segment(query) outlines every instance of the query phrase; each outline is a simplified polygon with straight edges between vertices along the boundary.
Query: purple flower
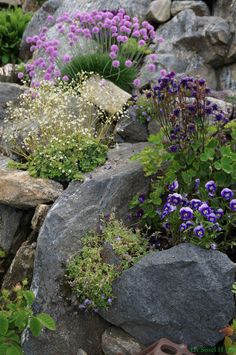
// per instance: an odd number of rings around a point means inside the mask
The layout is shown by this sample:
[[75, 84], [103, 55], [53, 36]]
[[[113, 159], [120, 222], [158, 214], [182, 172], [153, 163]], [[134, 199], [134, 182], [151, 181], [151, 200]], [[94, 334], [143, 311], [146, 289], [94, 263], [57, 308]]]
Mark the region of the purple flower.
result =
[[177, 180], [175, 180], [175, 181], [171, 183], [168, 187], [168, 190], [171, 192], [176, 191], [174, 190], [178, 189], [179, 185]]
[[207, 203], [203, 203], [198, 209], [200, 213], [204, 216], [208, 216], [211, 212], [211, 208], [209, 207]]
[[215, 223], [217, 219], [216, 215], [214, 213], [210, 213], [207, 217], [207, 220], [212, 223]]
[[193, 210], [189, 207], [182, 207], [179, 212], [180, 212], [180, 217], [182, 220], [186, 220], [186, 221], [192, 218], [193, 216]]
[[187, 228], [193, 228], [194, 224], [195, 225], [193, 221], [187, 221], [186, 224]]
[[208, 181], [205, 185], [206, 190], [212, 195], [213, 194], [214, 194], [217, 188], [216, 183], [212, 180], [210, 181]]
[[195, 186], [194, 187], [196, 191], [199, 189], [200, 184], [200, 180], [198, 177], [195, 181]]
[[116, 58], [117, 57], [117, 53], [113, 51], [111, 52], [110, 52], [109, 56], [112, 60]]
[[156, 70], [156, 65], [152, 63], [148, 64], [148, 68], [147, 66], [149, 72], [155, 72]]
[[127, 60], [125, 61], [125, 65], [127, 68], [131, 68], [133, 66], [133, 62], [131, 60]]
[[165, 77], [167, 75], [167, 71], [165, 69], [161, 69], [160, 72], [161, 77]]
[[218, 249], [217, 248], [217, 244], [213, 243], [211, 245], [211, 249], [214, 250]]
[[165, 217], [176, 210], [176, 206], [173, 206], [168, 203], [166, 203], [163, 208], [163, 213], [162, 211], [161, 219], [165, 218]]
[[179, 228], [180, 232], [182, 232], [186, 230], [187, 229], [187, 225], [184, 223], [182, 223]]
[[236, 199], [234, 199], [230, 201], [230, 205], [229, 205], [231, 210], [234, 211], [236, 211]]
[[23, 72], [19, 72], [17, 75], [18, 78], [21, 79], [24, 77], [24, 73]]
[[108, 304], [112, 304], [112, 300], [113, 302], [112, 298], [108, 298], [107, 301]]
[[65, 64], [66, 63], [70, 61], [71, 60], [71, 56], [67, 54], [63, 56], [63, 60]]
[[193, 210], [197, 210], [202, 204], [202, 201], [198, 199], [193, 199], [190, 201], [190, 205]]
[[170, 203], [174, 205], [179, 205], [182, 201], [182, 197], [181, 195], [177, 193], [172, 193], [174, 194], [170, 195]]
[[143, 203], [144, 202], [146, 198], [145, 194], [141, 194], [138, 199], [140, 203]]
[[204, 236], [205, 232], [205, 230], [203, 226], [201, 225], [198, 226], [194, 228], [194, 233], [197, 237], [202, 238]]
[[223, 209], [219, 208], [221, 209], [217, 209], [215, 213], [215, 214], [217, 218], [221, 218], [224, 214], [224, 213]]
[[221, 192], [221, 196], [226, 200], [230, 200], [233, 196], [234, 194], [232, 190], [227, 188], [224, 188]]
[[120, 66], [120, 61], [118, 60], [113, 60], [112, 62], [112, 66], [115, 68], [119, 68]]
[[65, 74], [62, 78], [62, 80], [66, 82], [67, 81], [69, 81], [69, 77], [66, 75]]
[[140, 45], [138, 46], [145, 46], [146, 44], [147, 43], [143, 40], [139, 40], [138, 44]]
[[133, 81], [133, 85], [137, 87], [140, 87], [141, 83], [140, 79], [136, 79]]
[[142, 218], [142, 217], [144, 213], [145, 212], [141, 209], [140, 209], [136, 212], [136, 216], [138, 219]]

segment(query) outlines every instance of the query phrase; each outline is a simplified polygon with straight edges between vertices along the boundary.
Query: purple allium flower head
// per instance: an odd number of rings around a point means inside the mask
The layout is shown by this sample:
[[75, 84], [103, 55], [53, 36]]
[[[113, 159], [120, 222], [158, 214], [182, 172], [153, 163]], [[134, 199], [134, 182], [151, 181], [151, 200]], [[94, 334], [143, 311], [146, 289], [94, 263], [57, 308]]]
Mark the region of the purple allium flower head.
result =
[[207, 215], [207, 220], [212, 223], [215, 223], [217, 219], [216, 215], [213, 213], [209, 213], [211, 214]]
[[221, 209], [217, 209], [215, 212], [215, 214], [217, 218], [221, 218], [224, 214], [224, 213], [223, 209], [219, 208]]
[[133, 81], [133, 85], [137, 87], [140, 87], [141, 83], [140, 79], [136, 79]]
[[138, 44], [140, 45], [138, 46], [145, 46], [146, 44], [145, 40], [139, 40]]
[[181, 219], [186, 221], [192, 218], [193, 216], [193, 210], [189, 207], [182, 207], [179, 212], [180, 212], [180, 217]]
[[204, 216], [208, 216], [211, 212], [211, 208], [209, 207], [207, 203], [202, 203], [202, 204], [198, 209], [200, 213]]
[[179, 205], [182, 201], [182, 197], [181, 195], [177, 193], [172, 193], [174, 194], [170, 195], [170, 203], [174, 205]]
[[156, 65], [152, 63], [150, 63], [150, 65], [149, 63], [147, 67], [149, 72], [155, 72], [156, 70]]
[[193, 210], [197, 210], [202, 204], [202, 201], [198, 199], [193, 199], [190, 201], [190, 205]]
[[216, 183], [212, 180], [210, 181], [208, 181], [205, 185], [206, 190], [211, 193], [215, 192], [217, 188]]
[[119, 68], [120, 66], [120, 61], [118, 60], [113, 60], [112, 62], [112, 66], [115, 68]]
[[217, 244], [213, 243], [211, 245], [211, 249], [213, 250], [217, 250]]
[[194, 233], [197, 237], [202, 238], [204, 236], [205, 232], [205, 230], [203, 226], [202, 225], [198, 225], [200, 226], [195, 227], [193, 231], [194, 231]]
[[71, 59], [71, 56], [67, 54], [66, 53], [63, 57], [63, 61], [64, 63], [68, 63]]
[[133, 62], [131, 60], [127, 60], [125, 61], [125, 65], [127, 68], [131, 68], [133, 66]]
[[180, 232], [182, 232], [186, 230], [187, 228], [187, 227], [186, 223], [182, 223], [179, 227]]
[[165, 69], [161, 69], [160, 72], [161, 77], [165, 77], [167, 75], [167, 71]]
[[113, 60], [117, 57], [117, 53], [113, 51], [111, 53], [110, 51], [109, 57]]
[[234, 200], [231, 200], [229, 205], [231, 210], [234, 211], [236, 211], [236, 199], [232, 199]]
[[24, 73], [23, 72], [19, 72], [17, 75], [18, 78], [21, 79], [24, 77]]
[[168, 189], [171, 193], [172, 192], [178, 189], [179, 185], [177, 180], [175, 180], [175, 181], [171, 183], [168, 187]]
[[69, 77], [66, 75], [65, 74], [62, 78], [62, 80], [66, 82], [69, 81]]
[[230, 200], [233, 196], [234, 194], [232, 190], [227, 188], [224, 188], [221, 192], [221, 196], [226, 200]]

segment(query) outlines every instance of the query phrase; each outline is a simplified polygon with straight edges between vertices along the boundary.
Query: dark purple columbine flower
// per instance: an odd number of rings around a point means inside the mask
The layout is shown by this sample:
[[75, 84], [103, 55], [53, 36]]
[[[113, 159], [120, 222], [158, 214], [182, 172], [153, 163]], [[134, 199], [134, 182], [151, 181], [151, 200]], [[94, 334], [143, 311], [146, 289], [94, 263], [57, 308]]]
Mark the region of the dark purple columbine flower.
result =
[[136, 213], [136, 217], [140, 219], [142, 217], [144, 213], [145, 212], [141, 209], [139, 209]]
[[194, 123], [190, 123], [187, 127], [188, 131], [191, 133], [196, 131], [196, 127]]
[[190, 201], [190, 205], [193, 210], [197, 210], [202, 204], [202, 201], [198, 199], [193, 199]]
[[177, 152], [179, 148], [179, 145], [172, 145], [169, 147], [169, 151], [173, 153]]
[[168, 190], [171, 192], [176, 191], [174, 190], [178, 189], [179, 185], [177, 180], [175, 180], [175, 181], [171, 183], [168, 187]]
[[230, 201], [230, 208], [232, 211], [236, 211], [236, 199], [234, 199]]
[[187, 229], [187, 225], [184, 223], [182, 223], [179, 228], [179, 231], [182, 232], [186, 230]]
[[221, 218], [224, 214], [224, 213], [223, 209], [219, 208], [221, 209], [217, 209], [215, 212], [215, 214], [217, 218]]
[[207, 220], [212, 223], [215, 223], [217, 219], [216, 215], [214, 213], [210, 213], [207, 217]]
[[227, 188], [224, 188], [221, 192], [221, 196], [226, 200], [230, 200], [233, 196], [234, 194], [232, 190]]
[[146, 199], [146, 195], [142, 193], [142, 195], [141, 193], [138, 199], [140, 203], [144, 203], [145, 199]]
[[177, 117], [179, 117], [180, 111], [180, 109], [174, 109], [173, 111], [173, 115]]
[[198, 226], [194, 228], [194, 233], [197, 237], [202, 238], [205, 234], [205, 230], [203, 226], [201, 225]]
[[198, 82], [200, 86], [203, 86], [204, 85], [206, 81], [203, 79], [199, 79]]
[[217, 113], [215, 116], [215, 120], [218, 121], [223, 121], [224, 119], [224, 115], [221, 113]]
[[191, 208], [187, 207], [182, 207], [180, 210], [180, 217], [181, 219], [186, 221], [192, 218], [193, 216], [193, 210]]
[[217, 188], [217, 187], [216, 183], [212, 180], [210, 181], [208, 181], [205, 185], [206, 190], [212, 195], [213, 194], [214, 194]]
[[198, 209], [200, 213], [204, 216], [208, 216], [211, 212], [211, 208], [209, 207], [207, 203], [203, 203]]
[[179, 205], [182, 201], [182, 197], [181, 195], [177, 193], [174, 193], [168, 197], [170, 197], [170, 203], [174, 205]]

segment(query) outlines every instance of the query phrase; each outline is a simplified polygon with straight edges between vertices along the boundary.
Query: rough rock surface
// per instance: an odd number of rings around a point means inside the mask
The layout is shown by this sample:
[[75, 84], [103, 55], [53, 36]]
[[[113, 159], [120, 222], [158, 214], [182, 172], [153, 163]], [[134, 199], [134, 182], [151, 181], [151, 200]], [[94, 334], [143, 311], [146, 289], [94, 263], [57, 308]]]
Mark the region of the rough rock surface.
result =
[[236, 1], [234, 0], [218, 0], [214, 2], [214, 6], [213, 11], [214, 16], [219, 16], [226, 19], [231, 20], [229, 21], [235, 22], [236, 18]]
[[26, 355], [39, 355], [43, 354], [52, 355], [68, 355], [68, 348], [71, 354], [75, 354], [80, 346], [90, 355], [101, 355], [100, 336], [109, 325], [96, 314], [79, 312], [74, 313], [75, 309], [65, 302], [65, 268], [68, 260], [81, 250], [81, 238], [89, 231], [97, 228], [101, 214], [110, 212], [115, 207], [118, 218], [122, 217], [126, 219], [128, 212], [128, 204], [134, 194], [142, 192], [147, 193], [147, 182], [143, 175], [141, 166], [136, 162], [131, 162], [130, 157], [143, 148], [145, 144], [123, 144], [109, 152], [107, 165], [96, 169], [92, 176], [88, 176], [83, 183], [77, 182], [72, 182], [55, 203], [50, 210], [41, 229], [38, 239], [34, 272], [32, 287], [36, 294], [35, 311], [46, 311], [55, 318], [58, 327], [55, 332], [45, 333], [38, 338], [30, 338], [25, 342], [24, 349]]
[[209, 8], [208, 7], [205, 2], [200, 0], [195, 1], [191, 0], [182, 1], [176, 0], [177, 1], [173, 1], [171, 5], [171, 15], [174, 16], [181, 11], [188, 9], [192, 9], [197, 16], [209, 16], [210, 14]]
[[10, 267], [4, 277], [3, 280], [2, 288], [12, 289], [16, 284], [20, 282], [24, 279], [27, 278], [27, 279], [30, 285], [32, 279], [34, 262], [36, 243], [30, 244], [26, 241], [21, 246], [18, 250], [12, 262]]
[[235, 264], [223, 253], [206, 250], [186, 243], [161, 252], [154, 252], [145, 257], [133, 267], [126, 271], [114, 282], [113, 291], [116, 299], [108, 311], [101, 311], [100, 314], [111, 323], [122, 328], [143, 344], [150, 344], [163, 337], [179, 343], [184, 343], [190, 346], [213, 346], [224, 337], [218, 330], [224, 327], [234, 317], [235, 307], [232, 291], [231, 291], [235, 273]]
[[141, 123], [137, 120], [135, 120], [130, 117], [127, 117], [120, 119], [116, 126], [115, 131], [115, 138], [117, 142], [128, 142], [132, 143], [137, 142], [144, 142], [148, 140], [148, 134], [147, 127], [143, 124]]
[[7, 253], [14, 253], [25, 239], [27, 238], [30, 228], [30, 222], [32, 215], [32, 211], [28, 212], [13, 208], [12, 207], [0, 204], [0, 248], [3, 249]]
[[36, 207], [39, 204], [49, 203], [54, 202], [63, 191], [62, 185], [58, 183], [51, 180], [36, 178], [31, 177], [28, 172], [24, 171], [14, 170], [9, 169], [0, 170], [0, 203], [9, 205], [17, 208], [24, 209], [28, 209]]
[[[0, 129], [2, 125], [2, 120], [5, 116], [5, 114], [7, 106], [7, 102], [11, 101], [15, 101], [20, 94], [24, 91], [24, 88], [21, 86], [16, 84], [6, 83], [0, 83]], [[0, 135], [1, 137], [1, 133]]]
[[123, 355], [134, 355], [139, 353], [143, 350], [144, 346], [141, 344], [135, 339], [120, 329], [115, 327], [111, 327], [105, 331], [102, 336], [102, 349], [105, 355], [118, 355], [116, 354], [120, 353]]
[[153, 0], [150, 5], [146, 16], [148, 20], [153, 21], [157, 21], [155, 22], [161, 23], [165, 22], [169, 20], [171, 16], [171, 0]]
[[236, 90], [236, 63], [223, 67], [222, 69], [219, 69], [219, 89], [223, 90], [227, 89]]

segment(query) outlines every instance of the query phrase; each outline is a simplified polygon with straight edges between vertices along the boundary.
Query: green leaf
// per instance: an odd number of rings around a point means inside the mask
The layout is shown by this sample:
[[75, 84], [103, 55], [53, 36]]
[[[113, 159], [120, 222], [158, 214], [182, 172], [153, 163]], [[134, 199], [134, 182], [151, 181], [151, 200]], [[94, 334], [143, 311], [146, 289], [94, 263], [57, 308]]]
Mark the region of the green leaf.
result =
[[56, 326], [55, 322], [51, 316], [45, 313], [40, 313], [42, 314], [37, 315], [37, 318], [41, 324], [45, 327], [50, 330], [56, 330]]
[[32, 320], [31, 318], [29, 326], [31, 331], [34, 336], [39, 336], [41, 332], [42, 328], [43, 327], [41, 323], [37, 318], [38, 317], [32, 317]]
[[32, 305], [33, 302], [35, 298], [34, 293], [31, 291], [25, 291], [24, 290], [23, 295], [27, 302], [27, 305]]
[[8, 320], [4, 314], [3, 313], [2, 311], [0, 314], [0, 335], [4, 335], [2, 336], [6, 335], [6, 332], [7, 334], [9, 323], [8, 325]]
[[16, 346], [12, 345], [9, 347], [8, 348], [6, 352], [6, 355], [21, 355], [22, 353]]

